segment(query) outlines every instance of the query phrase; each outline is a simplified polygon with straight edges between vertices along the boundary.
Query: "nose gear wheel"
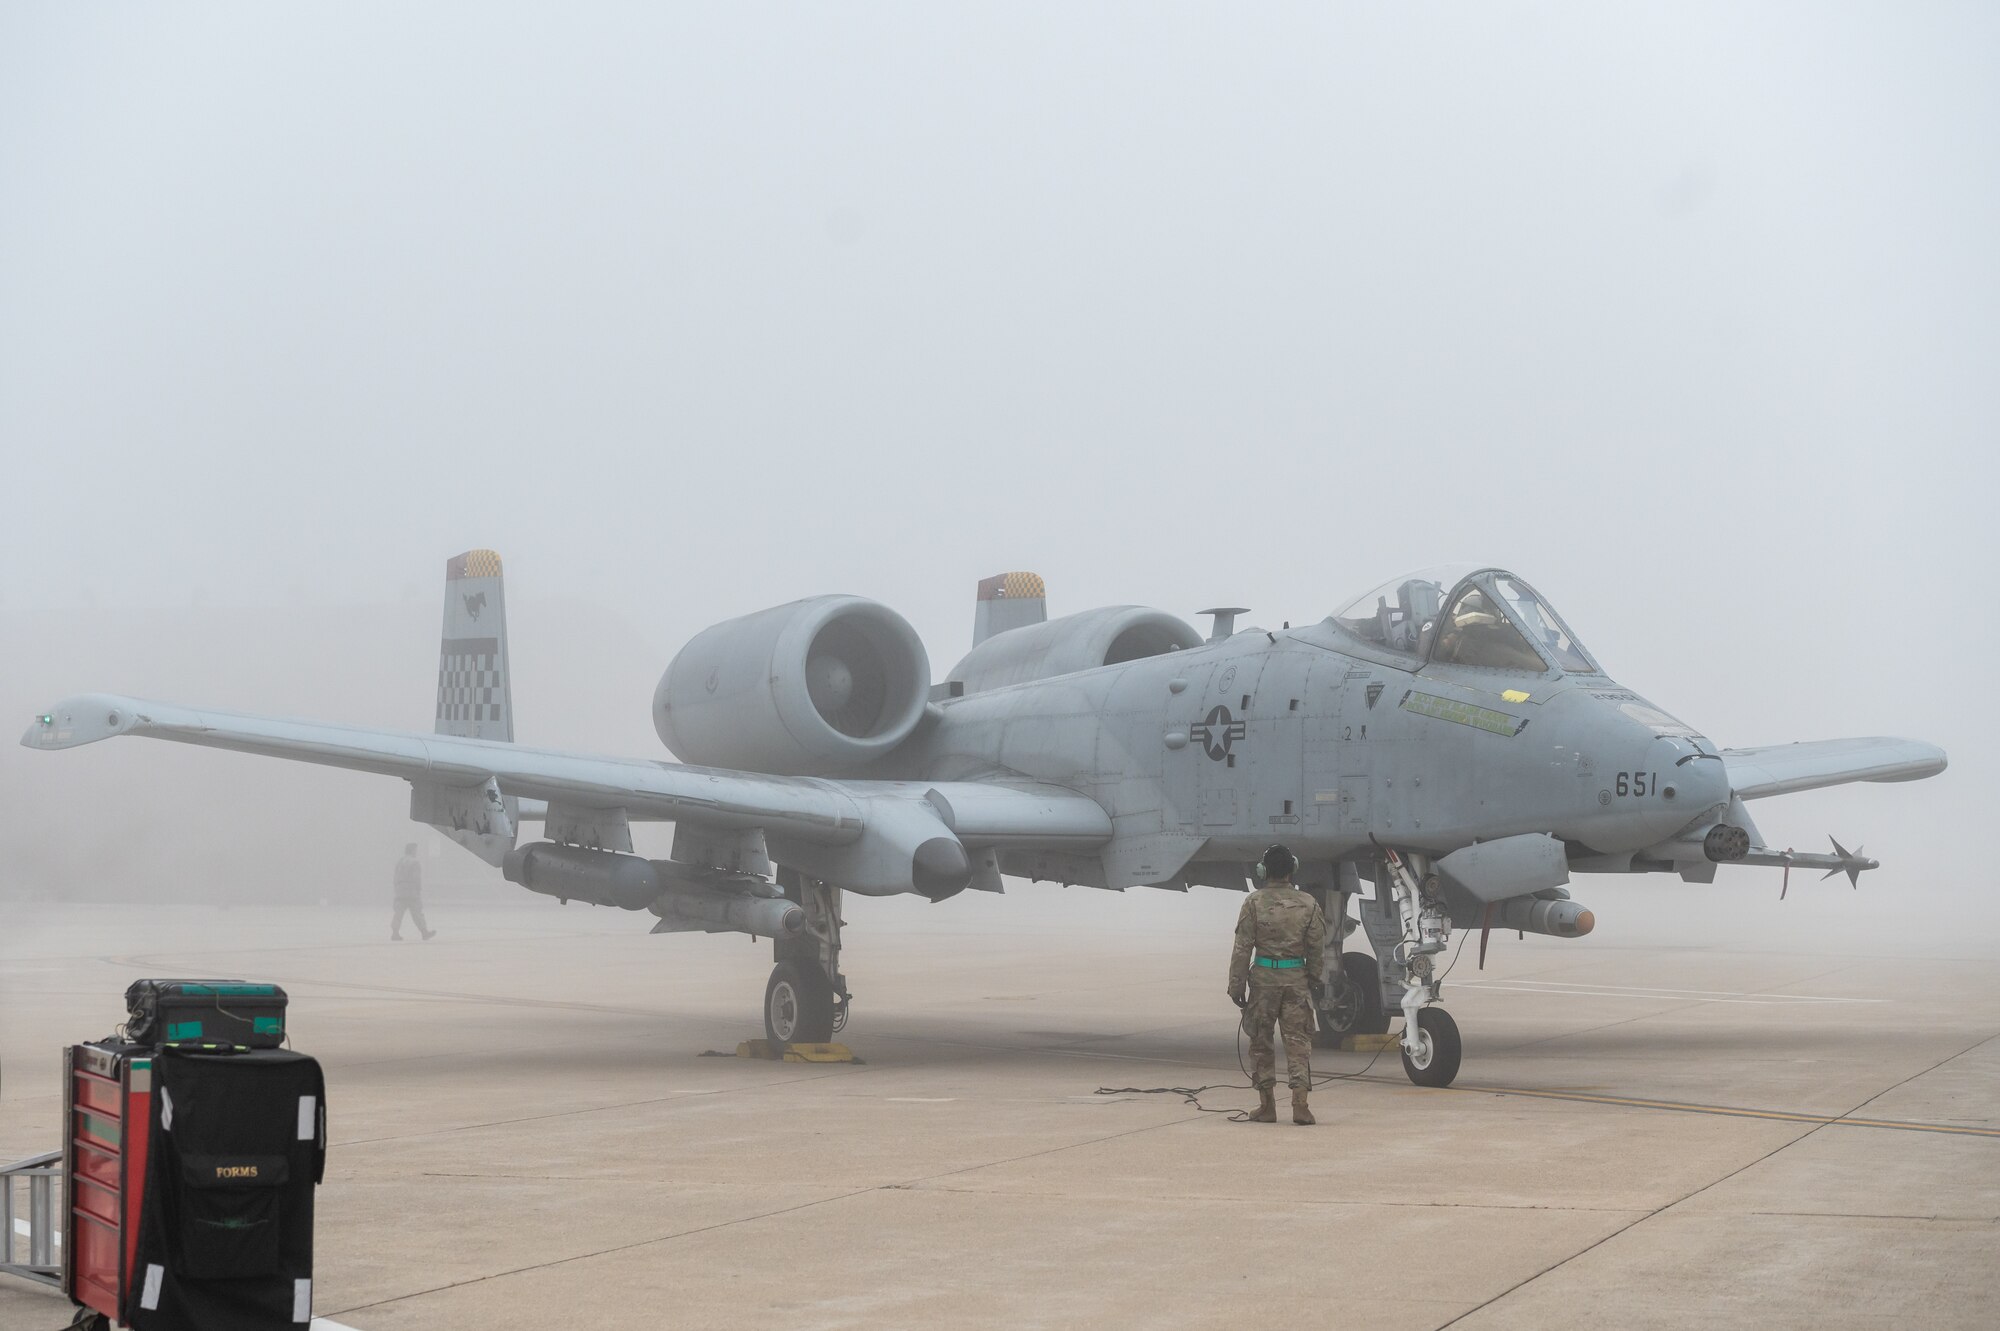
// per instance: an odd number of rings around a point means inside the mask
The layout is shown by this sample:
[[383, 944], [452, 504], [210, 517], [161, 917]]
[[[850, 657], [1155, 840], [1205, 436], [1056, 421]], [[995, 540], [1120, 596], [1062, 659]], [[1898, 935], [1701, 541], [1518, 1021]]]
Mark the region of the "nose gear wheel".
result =
[[[1414, 1040], [1407, 1041], [1402, 1057], [1407, 1076], [1414, 1084], [1431, 1087], [1448, 1087], [1459, 1071], [1462, 1049], [1459, 1033], [1453, 1018], [1442, 1008], [1428, 1007], [1417, 1012], [1417, 1029]], [[1411, 1043], [1415, 1045], [1414, 1054], [1410, 1048]]]

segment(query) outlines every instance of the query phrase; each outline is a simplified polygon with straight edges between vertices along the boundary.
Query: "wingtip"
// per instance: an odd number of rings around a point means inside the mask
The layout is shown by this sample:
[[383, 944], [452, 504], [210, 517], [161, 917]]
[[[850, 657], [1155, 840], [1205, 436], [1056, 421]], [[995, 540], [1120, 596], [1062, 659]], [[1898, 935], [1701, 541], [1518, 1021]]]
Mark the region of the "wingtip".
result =
[[131, 699], [113, 695], [89, 694], [69, 698], [36, 715], [21, 736], [20, 745], [33, 749], [56, 750], [72, 748], [126, 733], [140, 721]]

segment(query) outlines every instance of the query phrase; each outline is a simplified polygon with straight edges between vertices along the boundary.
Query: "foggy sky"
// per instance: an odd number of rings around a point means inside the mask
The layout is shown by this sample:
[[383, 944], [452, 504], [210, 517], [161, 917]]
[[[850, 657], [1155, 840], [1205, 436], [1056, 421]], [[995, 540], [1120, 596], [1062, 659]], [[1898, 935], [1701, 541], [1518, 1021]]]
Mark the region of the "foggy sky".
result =
[[1562, 6], [421, 6], [93, 8], [0, 6], [0, 443], [11, 493], [0, 545], [0, 795], [10, 851], [144, 823], [186, 863], [235, 834], [315, 863], [374, 866], [404, 836], [402, 783], [135, 741], [51, 756], [12, 747], [35, 709], [89, 688], [428, 730], [442, 559], [474, 545], [505, 556], [522, 739], [654, 755], [650, 683], [685, 637], [720, 618], [821, 591], [877, 596], [917, 625], [940, 678], [968, 641], [974, 581], [1016, 567], [1046, 575], [1054, 614], [1107, 602], [1251, 605], [1254, 623], [1315, 620], [1398, 570], [1467, 557], [1514, 567], [1550, 597], [1612, 674], [1728, 746], [1852, 734], [1913, 734], [1952, 752], [1944, 778], [1770, 800], [1754, 810], [1773, 844], [1864, 840], [1888, 865], [1865, 883], [1985, 891], [1975, 848], [1995, 798], [1992, 452], [2000, 417], [1999, 13], [1980, 5]]

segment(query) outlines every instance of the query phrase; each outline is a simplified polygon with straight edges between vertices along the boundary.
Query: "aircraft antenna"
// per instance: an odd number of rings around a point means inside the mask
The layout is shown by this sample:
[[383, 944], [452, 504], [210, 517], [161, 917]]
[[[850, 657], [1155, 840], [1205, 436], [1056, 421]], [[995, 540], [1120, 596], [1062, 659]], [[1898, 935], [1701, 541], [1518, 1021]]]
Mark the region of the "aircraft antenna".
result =
[[1212, 642], [1220, 641], [1233, 635], [1236, 615], [1249, 613], [1248, 607], [1216, 607], [1197, 611], [1199, 615], [1213, 616], [1211, 631], [1207, 641]]

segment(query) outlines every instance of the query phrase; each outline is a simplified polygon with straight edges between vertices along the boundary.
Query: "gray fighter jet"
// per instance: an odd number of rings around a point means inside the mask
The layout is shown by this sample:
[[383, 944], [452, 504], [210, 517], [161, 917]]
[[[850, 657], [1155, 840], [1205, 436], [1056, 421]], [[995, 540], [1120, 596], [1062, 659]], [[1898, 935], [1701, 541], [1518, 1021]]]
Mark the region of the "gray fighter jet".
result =
[[[500, 557], [476, 550], [449, 560], [435, 734], [402, 733], [216, 711], [95, 693], [65, 700], [30, 723], [23, 745], [62, 750], [127, 733], [373, 772], [410, 781], [412, 818], [438, 828], [535, 893], [657, 915], [654, 931], [744, 932], [775, 942], [764, 1017], [773, 1041], [822, 1042], [845, 1025], [851, 998], [841, 967], [841, 891], [944, 900], [968, 888], [1001, 892], [1003, 875], [1103, 888], [1245, 888], [1250, 864], [1272, 842], [1288, 843], [1342, 938], [1359, 926], [1370, 950], [1329, 948], [1320, 1040], [1386, 1029], [1399, 1012], [1404, 1068], [1420, 1085], [1449, 1085], [1462, 1049], [1432, 965], [1455, 929], [1503, 929], [1574, 938], [1592, 930], [1593, 915], [1564, 888], [1573, 873], [1663, 872], [1709, 882], [1719, 863], [1821, 868], [1853, 879], [1876, 863], [1834, 843], [1831, 855], [1768, 847], [1746, 807], [1754, 799], [1848, 782], [1917, 780], [1945, 769], [1943, 750], [1914, 740], [1873, 737], [1727, 750], [1609, 677], [1550, 605], [1520, 577], [1498, 568], [1441, 567], [1398, 579], [1303, 628], [1233, 630], [1240, 609], [1215, 609], [1208, 637], [1161, 610], [1115, 605], [1048, 620], [1040, 577], [1011, 573], [980, 583], [973, 649], [937, 684], [917, 633], [887, 606], [857, 596], [818, 596], [723, 622], [695, 636], [670, 663], [651, 700], [656, 732], [680, 762], [602, 757], [515, 745]], [[675, 823], [670, 859], [633, 855], [632, 820]], [[544, 839], [517, 846], [522, 822], [541, 821]]]

